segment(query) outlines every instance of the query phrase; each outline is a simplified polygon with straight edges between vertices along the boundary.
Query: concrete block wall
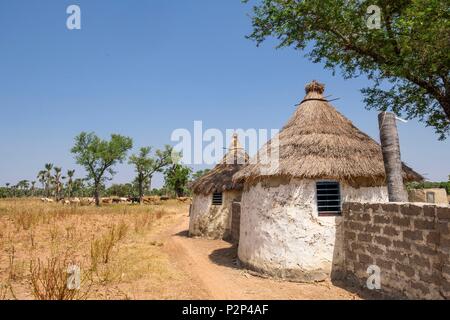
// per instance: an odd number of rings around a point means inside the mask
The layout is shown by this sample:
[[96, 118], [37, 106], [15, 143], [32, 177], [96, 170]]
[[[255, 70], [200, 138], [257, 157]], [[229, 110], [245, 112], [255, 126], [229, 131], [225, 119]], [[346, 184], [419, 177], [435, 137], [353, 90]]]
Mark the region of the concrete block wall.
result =
[[366, 270], [372, 265], [378, 266], [381, 271], [381, 291], [384, 295], [395, 298], [424, 299], [450, 299], [450, 207], [432, 205], [405, 203], [345, 203], [343, 207], [344, 261], [343, 269], [347, 279], [365, 287], [369, 275]]

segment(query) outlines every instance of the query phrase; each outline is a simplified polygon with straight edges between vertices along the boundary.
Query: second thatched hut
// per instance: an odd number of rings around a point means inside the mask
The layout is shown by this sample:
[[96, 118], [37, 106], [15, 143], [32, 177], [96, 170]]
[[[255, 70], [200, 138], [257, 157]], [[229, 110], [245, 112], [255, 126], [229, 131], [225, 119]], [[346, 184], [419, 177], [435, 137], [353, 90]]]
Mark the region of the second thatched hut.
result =
[[221, 239], [229, 237], [231, 230], [231, 223], [232, 205], [233, 201], [240, 200], [243, 186], [242, 182], [232, 182], [233, 175], [243, 167], [248, 162], [248, 155], [239, 143], [237, 134], [234, 134], [229, 150], [220, 163], [216, 165], [213, 169], [203, 176], [199, 178], [190, 186], [193, 193], [193, 200], [190, 212], [189, 235], [209, 238], [214, 239]]
[[[254, 159], [250, 159], [250, 164], [235, 174], [233, 181], [237, 183], [244, 183], [241, 204], [238, 256], [240, 261], [249, 268], [278, 277], [309, 281], [321, 280], [330, 276], [332, 271], [338, 271], [342, 261], [341, 204], [346, 201], [359, 202], [387, 202], [388, 198], [382, 154], [380, 145], [358, 129], [323, 97], [324, 85], [314, 81], [306, 86], [306, 95], [293, 116], [276, 137], [267, 143]], [[422, 177], [404, 164], [404, 181], [422, 180]], [[260, 155], [275, 151], [276, 159], [260, 161]], [[273, 143], [278, 145], [275, 149]]]

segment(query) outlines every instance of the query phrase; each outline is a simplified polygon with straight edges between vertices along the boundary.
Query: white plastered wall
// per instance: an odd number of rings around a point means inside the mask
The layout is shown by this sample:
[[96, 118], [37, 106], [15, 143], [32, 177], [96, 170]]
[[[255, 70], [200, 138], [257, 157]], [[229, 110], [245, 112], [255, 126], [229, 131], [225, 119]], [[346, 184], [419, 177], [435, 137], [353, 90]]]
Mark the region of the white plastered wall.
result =
[[223, 192], [223, 204], [220, 206], [212, 205], [212, 194], [207, 195], [199, 194], [194, 194], [191, 211], [189, 230], [189, 236], [195, 236], [216, 239], [220, 239], [229, 236], [231, 227], [231, 222], [232, 202], [236, 199], [240, 197], [241, 192], [232, 190]]
[[[283, 277], [304, 278], [301, 280], [321, 280], [325, 275], [329, 276], [332, 270], [338, 268], [343, 258], [341, 226], [342, 218], [338, 216], [319, 217], [317, 212], [316, 189], [316, 181], [310, 180], [293, 180], [289, 183], [272, 186], [260, 183], [249, 187], [242, 193], [241, 209], [240, 236], [238, 254], [240, 261], [249, 267], [259, 271]], [[348, 201], [365, 202], [388, 202], [387, 187], [360, 188], [356, 189], [341, 183], [341, 194], [342, 202]]]

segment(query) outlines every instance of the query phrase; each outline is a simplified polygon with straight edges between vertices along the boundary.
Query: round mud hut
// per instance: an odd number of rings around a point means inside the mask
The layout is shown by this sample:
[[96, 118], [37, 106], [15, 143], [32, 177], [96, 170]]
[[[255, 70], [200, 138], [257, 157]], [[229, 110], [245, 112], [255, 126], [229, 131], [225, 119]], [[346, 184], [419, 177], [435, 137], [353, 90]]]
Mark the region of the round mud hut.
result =
[[[342, 259], [341, 204], [346, 201], [359, 202], [388, 202], [388, 198], [381, 147], [378, 143], [358, 129], [323, 97], [324, 85], [314, 81], [306, 86], [306, 95], [293, 116], [279, 133], [263, 147], [249, 164], [234, 175], [233, 182], [244, 184], [241, 202], [240, 233], [238, 256], [241, 263], [248, 268], [277, 277], [305, 281], [319, 281], [331, 276], [333, 272], [338, 272]], [[422, 180], [421, 176], [403, 164], [404, 181]], [[270, 156], [277, 156], [270, 161], [261, 161], [260, 157], [263, 153], [267, 155], [275, 147], [270, 145], [275, 143], [277, 152]]]
[[214, 239], [223, 239], [230, 237], [231, 226], [232, 202], [240, 200], [243, 186], [242, 182], [232, 182], [233, 175], [241, 169], [248, 162], [248, 155], [239, 143], [237, 134], [234, 134], [229, 150], [220, 163], [215, 166], [211, 171], [199, 178], [190, 186], [193, 193], [193, 200], [190, 213], [189, 235], [196, 237], [204, 237]]

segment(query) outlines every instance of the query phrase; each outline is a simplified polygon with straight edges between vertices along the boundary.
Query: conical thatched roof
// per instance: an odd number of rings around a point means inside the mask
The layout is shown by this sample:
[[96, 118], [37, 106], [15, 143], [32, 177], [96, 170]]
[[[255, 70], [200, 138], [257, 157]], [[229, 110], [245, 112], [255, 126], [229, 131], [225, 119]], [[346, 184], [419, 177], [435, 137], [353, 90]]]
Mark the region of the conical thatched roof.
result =
[[[233, 181], [238, 182], [245, 181], [249, 183], [255, 182], [265, 177], [272, 176], [291, 178], [318, 179], [332, 179], [345, 181], [354, 186], [378, 186], [385, 185], [385, 172], [381, 148], [378, 143], [357, 128], [346, 118], [340, 113], [323, 97], [324, 85], [314, 81], [306, 86], [306, 95], [293, 116], [279, 133], [277, 137], [279, 142], [279, 165], [270, 167], [261, 161], [262, 150], [269, 150], [274, 138], [266, 144], [250, 162], [247, 166], [235, 174]], [[403, 164], [405, 181], [422, 180], [420, 175], [407, 166]]]
[[214, 192], [222, 192], [228, 190], [241, 190], [244, 185], [240, 182], [233, 182], [232, 179], [233, 175], [241, 169], [248, 161], [248, 155], [239, 143], [237, 134], [234, 134], [232, 143], [231, 144], [229, 150], [220, 163], [213, 167], [215, 168], [192, 183], [191, 188], [194, 193], [201, 194], [210, 194]]

